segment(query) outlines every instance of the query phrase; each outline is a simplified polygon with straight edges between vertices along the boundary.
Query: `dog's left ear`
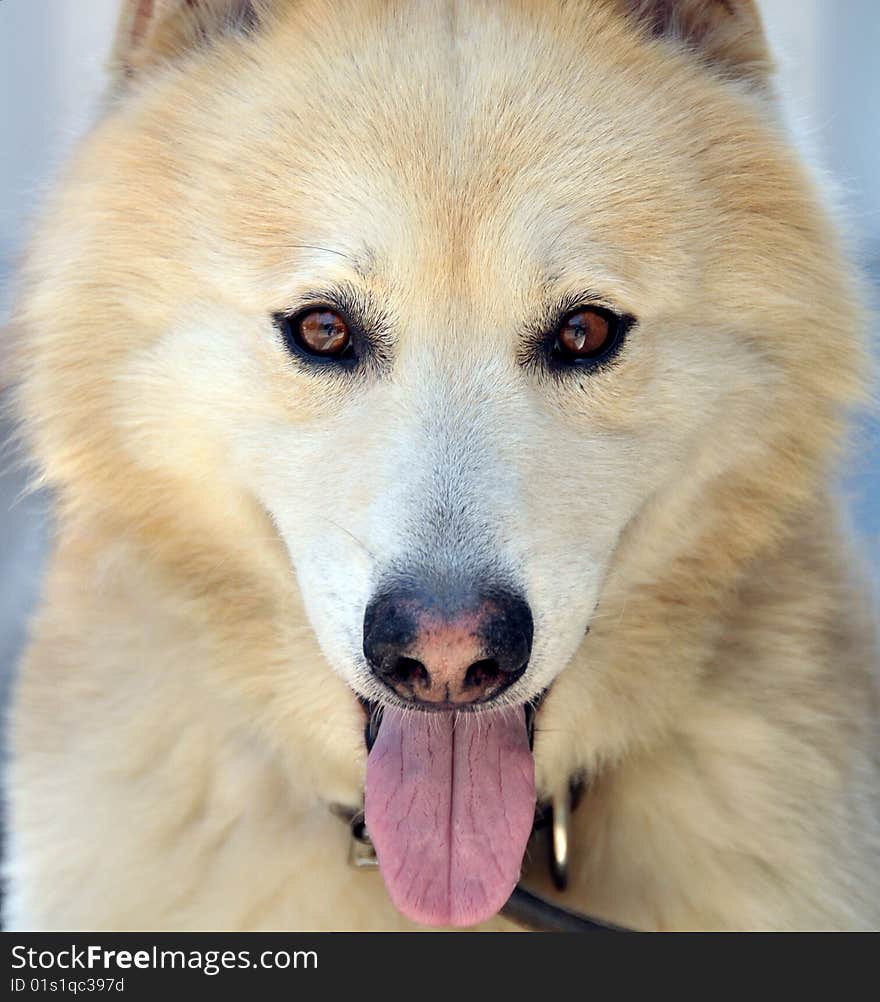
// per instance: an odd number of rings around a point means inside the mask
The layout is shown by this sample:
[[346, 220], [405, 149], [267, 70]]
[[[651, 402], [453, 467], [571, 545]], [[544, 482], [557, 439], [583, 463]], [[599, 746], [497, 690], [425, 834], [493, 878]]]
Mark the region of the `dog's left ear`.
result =
[[669, 38], [686, 46], [705, 63], [729, 76], [764, 86], [773, 72], [773, 63], [766, 41], [759, 11], [755, 0], [615, 0], [642, 30], [657, 38]]
[[155, 65], [169, 62], [204, 44], [220, 34], [253, 26], [267, 7], [267, 0], [123, 0], [111, 62], [111, 67], [117, 80], [136, 76]]

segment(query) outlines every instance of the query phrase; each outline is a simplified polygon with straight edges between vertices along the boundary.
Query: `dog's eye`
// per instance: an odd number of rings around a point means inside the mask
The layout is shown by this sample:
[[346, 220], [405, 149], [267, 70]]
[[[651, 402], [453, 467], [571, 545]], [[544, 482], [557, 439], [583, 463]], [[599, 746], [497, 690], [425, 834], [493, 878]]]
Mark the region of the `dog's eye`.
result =
[[591, 306], [579, 308], [566, 314], [557, 328], [552, 350], [555, 360], [564, 364], [574, 364], [586, 362], [595, 362], [609, 355], [618, 345], [624, 326], [621, 317], [611, 311], [601, 307]]
[[299, 315], [295, 320], [295, 335], [304, 349], [316, 355], [338, 357], [342, 355], [350, 348], [351, 340], [348, 327], [344, 319], [336, 312], [325, 309], [316, 309]]
[[318, 307], [301, 311], [293, 316], [276, 318], [289, 345], [309, 355], [329, 360], [347, 358], [352, 352], [352, 337], [346, 320], [337, 312], [325, 307]]

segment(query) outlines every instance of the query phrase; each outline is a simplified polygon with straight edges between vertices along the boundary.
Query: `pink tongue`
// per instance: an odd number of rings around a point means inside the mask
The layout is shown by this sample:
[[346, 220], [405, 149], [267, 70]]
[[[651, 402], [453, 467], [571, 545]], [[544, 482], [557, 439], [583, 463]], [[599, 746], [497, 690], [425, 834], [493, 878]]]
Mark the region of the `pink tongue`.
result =
[[522, 707], [485, 714], [404, 711], [386, 707], [379, 733], [368, 760], [365, 800], [365, 824], [374, 845], [388, 894], [399, 911], [414, 921], [430, 925], [470, 926], [493, 916], [504, 905], [515, 886], [534, 819], [535, 800], [534, 769]]

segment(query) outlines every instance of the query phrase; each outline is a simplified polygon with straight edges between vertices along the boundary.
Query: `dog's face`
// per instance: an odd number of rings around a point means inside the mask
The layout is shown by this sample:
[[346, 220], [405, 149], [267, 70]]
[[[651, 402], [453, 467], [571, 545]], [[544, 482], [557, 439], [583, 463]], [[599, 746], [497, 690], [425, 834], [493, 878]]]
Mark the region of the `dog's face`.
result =
[[[773, 505], [744, 473], [775, 461], [796, 490], [788, 459], [807, 453], [793, 410], [808, 396], [821, 411], [850, 390], [851, 357], [828, 358], [821, 375], [807, 355], [812, 295], [826, 316], [850, 307], [814, 261], [814, 248], [830, 238], [799, 171], [776, 136], [762, 78], [760, 31], [752, 15], [719, 2], [518, 4], [352, 3], [231, 4], [203, 3], [261, 15], [260, 23], [138, 80], [96, 133], [58, 211], [70, 225], [43, 236], [43, 261], [59, 262], [53, 287], [89, 294], [62, 354], [55, 340], [33, 354], [31, 398], [41, 397], [45, 358], [63, 358], [50, 396], [62, 402], [64, 366], [83, 372], [77, 387], [100, 386], [70, 425], [47, 431], [42, 445], [60, 480], [82, 480], [83, 446], [65, 444], [78, 431], [124, 469], [178, 520], [217, 524], [217, 510], [229, 512], [230, 541], [261, 548], [261, 532], [281, 539], [325, 658], [354, 691], [372, 704], [437, 710], [521, 708], [545, 692], [605, 623], [621, 618], [627, 599], [720, 529], [705, 520], [708, 495], [727, 542], [715, 565], [676, 564], [678, 587], [689, 574], [697, 591], [734, 562], [752, 531], [727, 502], [733, 480], [747, 514]], [[646, 691], [662, 706], [665, 665], [615, 664], [598, 649], [578, 662], [580, 703], [636, 714]], [[402, 715], [387, 726], [386, 760], [418, 739]], [[708, 64], [663, 34], [670, 7]], [[28, 323], [57, 313], [56, 293], [36, 290]], [[460, 922], [491, 913], [502, 898], [461, 905]], [[291, 676], [281, 702], [322, 681]], [[409, 902], [409, 914], [450, 919], [448, 905], [420, 908]], [[137, 39], [153, 6], [133, 3]], [[106, 475], [106, 458], [88, 468], [95, 483]], [[266, 514], [274, 529], [244, 515], [252, 509]], [[106, 340], [91, 337], [96, 308]]]
[[[426, 611], [488, 617], [511, 596], [529, 607], [533, 640], [526, 670], [498, 686], [500, 700], [521, 704], [541, 694], [566, 665], [590, 625], [618, 538], [649, 497], [680, 477], [695, 439], [745, 386], [771, 380], [757, 361], [743, 288], [734, 300], [717, 292], [717, 248], [729, 240], [719, 193], [692, 138], [680, 135], [681, 116], [692, 115], [704, 82], [682, 58], [680, 72], [657, 79], [658, 58], [617, 49], [638, 44], [638, 30], [601, 4], [546, 20], [535, 10], [481, 4], [456, 15], [426, 3], [379, 10], [360, 5], [325, 16], [292, 15], [255, 38], [223, 87], [194, 73], [166, 85], [179, 93], [181, 120], [161, 122], [163, 166], [180, 175], [170, 208], [181, 285], [161, 334], [132, 353], [126, 378], [131, 424], [167, 432], [164, 463], [187, 424], [181, 462], [190, 467], [195, 436], [223, 462], [222, 476], [261, 501], [289, 549], [312, 624], [330, 663], [356, 691], [373, 700], [393, 700], [413, 679], [380, 679], [365, 655], [365, 616], [372, 602], [389, 594]], [[158, 370], [178, 386], [155, 385]], [[404, 48], [388, 42], [399, 30]]]

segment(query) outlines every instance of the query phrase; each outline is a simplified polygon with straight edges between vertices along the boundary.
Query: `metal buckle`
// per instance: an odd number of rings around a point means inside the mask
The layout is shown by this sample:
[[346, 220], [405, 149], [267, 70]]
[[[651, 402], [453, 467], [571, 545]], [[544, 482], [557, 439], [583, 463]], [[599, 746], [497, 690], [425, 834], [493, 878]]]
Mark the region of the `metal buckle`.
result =
[[330, 806], [331, 812], [347, 822], [350, 830], [350, 837], [348, 857], [349, 865], [359, 869], [378, 867], [378, 862], [374, 848], [366, 829], [363, 810], [354, 810], [343, 805], [334, 804]]
[[571, 848], [570, 825], [572, 813], [579, 803], [585, 787], [586, 778], [582, 773], [572, 776], [567, 786], [553, 794], [549, 806], [549, 822], [550, 826], [549, 843], [549, 866], [552, 879], [557, 890], [562, 891], [566, 889], [569, 877]]
[[569, 833], [572, 799], [570, 790], [566, 787], [565, 792], [558, 792], [552, 796], [550, 807], [551, 818], [550, 833], [550, 870], [554, 885], [560, 892], [567, 887], [569, 871], [570, 844]]
[[352, 819], [350, 823], [351, 837], [349, 851], [349, 863], [356, 868], [373, 868], [378, 867], [378, 862], [373, 844], [369, 837], [364, 820], [364, 815], [361, 810]]

